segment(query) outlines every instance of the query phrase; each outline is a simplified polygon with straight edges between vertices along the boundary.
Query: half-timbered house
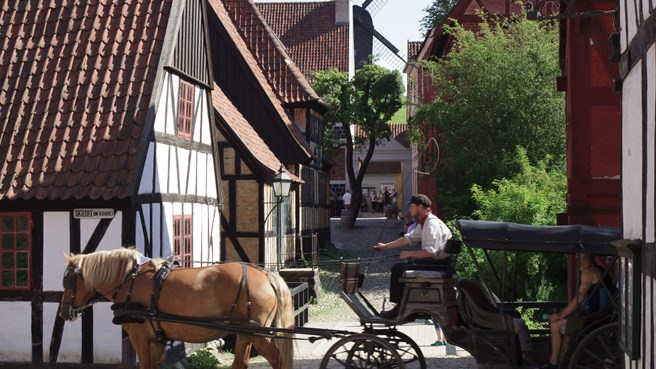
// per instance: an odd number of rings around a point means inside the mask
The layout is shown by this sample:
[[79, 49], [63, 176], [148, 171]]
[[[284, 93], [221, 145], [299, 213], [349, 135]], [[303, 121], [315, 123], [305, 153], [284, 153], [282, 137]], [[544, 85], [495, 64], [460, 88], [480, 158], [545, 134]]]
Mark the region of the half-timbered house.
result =
[[62, 290], [61, 277], [65, 264], [62, 253], [84, 253], [133, 245], [147, 256], [164, 257], [177, 253], [185, 267], [220, 260], [219, 217], [222, 204], [218, 163], [213, 151], [217, 136], [211, 106], [212, 73], [204, 2], [200, 0], [126, 0], [121, 2], [35, 1], [5, 2], [0, 9], [0, 222], [1, 263], [0, 310], [5, 322], [0, 340], [0, 362], [23, 362], [38, 366], [43, 362], [80, 363], [85, 367], [134, 363], [120, 327], [111, 323], [110, 303], [98, 303], [86, 311], [81, 322], [65, 326], [56, 313]]
[[[313, 81], [313, 72], [322, 71], [334, 68], [351, 76], [355, 73], [355, 59], [353, 16], [352, 6], [350, 0], [280, 2], [262, 1], [256, 1], [257, 9], [293, 59], [300, 70], [308, 80]], [[340, 197], [347, 187], [346, 182], [344, 160], [345, 156], [343, 147], [336, 156], [322, 159], [330, 162], [329, 175], [328, 179], [331, 190]]]
[[[301, 179], [290, 197], [282, 202], [284, 260], [309, 253], [318, 239], [329, 240], [330, 225], [329, 218], [328, 176], [322, 156], [323, 148], [323, 114], [326, 108], [270, 29], [250, 0], [214, 0], [209, 2], [214, 14], [210, 20], [216, 84], [242, 118], [251, 125], [253, 132], [260, 136], [267, 150], [293, 174]], [[278, 213], [270, 204], [277, 204], [267, 183], [276, 168], [261, 164], [265, 157], [258, 155], [252, 158], [254, 148], [242, 147], [227, 139], [232, 129], [230, 120], [219, 119], [217, 123], [225, 138], [219, 146], [224, 167], [223, 186], [229, 200], [222, 218], [222, 225], [226, 260], [241, 260], [268, 265], [276, 261], [275, 247], [277, 222], [270, 223]], [[215, 104], [215, 108], [220, 116], [224, 106]]]
[[645, 0], [631, 1], [621, 0], [619, 4], [618, 20], [620, 32], [615, 40], [620, 59], [620, 78], [616, 85], [621, 88], [621, 132], [622, 224], [624, 241], [617, 243], [620, 254], [620, 308], [619, 312], [620, 332], [620, 345], [625, 351], [625, 369], [646, 369], [656, 367], [656, 324], [655, 320], [656, 282], [656, 216], [655, 210], [656, 188], [656, 21], [654, 2]]

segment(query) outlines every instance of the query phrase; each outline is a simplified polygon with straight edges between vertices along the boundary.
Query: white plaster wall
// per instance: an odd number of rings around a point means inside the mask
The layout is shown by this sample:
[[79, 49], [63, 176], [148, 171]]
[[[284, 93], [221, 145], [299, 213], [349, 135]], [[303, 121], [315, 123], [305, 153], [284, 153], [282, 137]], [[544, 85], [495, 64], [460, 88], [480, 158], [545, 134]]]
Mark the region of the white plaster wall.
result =
[[[81, 358], [81, 323], [78, 321], [73, 323], [69, 322], [65, 323], [57, 362], [65, 363], [80, 362]], [[43, 303], [43, 341], [44, 353], [43, 357], [45, 362], [49, 362], [49, 349], [52, 339], [52, 333], [56, 316], [58, 311], [58, 303]]]
[[0, 362], [30, 362], [32, 358], [31, 313], [31, 302], [10, 302], [0, 301], [0, 311], [2, 311], [4, 317], [9, 317], [9, 319], [3, 319], [2, 328], [2, 334], [0, 334]]
[[622, 206], [624, 238], [629, 239], [642, 239], [642, 205], [643, 201], [642, 194], [642, 149], [642, 118], [641, 95], [641, 66], [639, 62], [631, 71], [623, 83], [622, 106], [622, 185], [623, 202]]
[[[121, 240], [122, 212], [116, 212], [114, 217], [111, 222], [98, 246], [97, 250], [113, 250], [121, 247]], [[85, 248], [98, 224], [101, 221], [98, 219], [80, 219], [81, 247], [82, 251]]]
[[113, 318], [113, 313], [111, 310], [111, 303], [99, 303], [94, 306], [94, 331], [93, 335], [94, 343], [94, 363], [118, 364], [122, 362], [122, 326], [111, 323]]
[[173, 238], [173, 219], [172, 214], [174, 214], [174, 204], [168, 203], [163, 203], [161, 209], [159, 210], [163, 212], [162, 217], [165, 228], [162, 232], [162, 236], [166, 238], [162, 240], [162, 247], [163, 253], [162, 257], [167, 257], [172, 254], [173, 244], [172, 242]]
[[[653, 9], [654, 4], [653, 1], [645, 0], [639, 0], [639, 4], [641, 5], [643, 14], [644, 14], [645, 18], [649, 18], [649, 16], [652, 12], [654, 8]], [[650, 10], [650, 6], [652, 7]]]
[[635, 36], [637, 31], [636, 24], [636, 19], [638, 19], [636, 12], [636, 3], [633, 1], [619, 1], [620, 10], [619, 14], [621, 14], [620, 21], [620, 27], [622, 31], [622, 37], [620, 37], [621, 43], [621, 49], [623, 53]]
[[62, 278], [66, 265], [63, 253], [68, 254], [70, 249], [70, 227], [69, 222], [70, 212], [44, 212], [44, 223], [43, 272], [44, 276], [43, 281], [43, 291], [63, 291]]
[[656, 368], [656, 362], [652, 361], [653, 356], [651, 354], [656, 346], [656, 340], [653, 334], [652, 329], [654, 322], [654, 316], [650, 313], [654, 311], [654, 298], [656, 295], [656, 284], [653, 278], [649, 277], [646, 277], [643, 285], [642, 302], [643, 309], [642, 314], [643, 320], [641, 337], [644, 341], [644, 345], [647, 349], [642, 356], [642, 360], [645, 368]]
[[[94, 312], [94, 331], [93, 335], [94, 343], [94, 362], [106, 364], [120, 364], [122, 360], [122, 338], [121, 327], [111, 323], [113, 315], [110, 307], [112, 303], [99, 303], [93, 306]], [[64, 328], [60, 349], [57, 361], [59, 363], [79, 363], [81, 359], [81, 348], [82, 346], [81, 335], [82, 324], [80, 318], [74, 322], [66, 322]], [[44, 361], [49, 362], [49, 349], [52, 337], [52, 331], [58, 307], [58, 304], [52, 303], [46, 303], [44, 306], [44, 335], [43, 339], [44, 345]]]
[[[647, 88], [647, 123], [646, 142], [647, 172], [648, 176], [647, 180], [646, 199], [646, 204], [654, 204], [656, 191], [655, 180], [656, 171], [654, 158], [656, 154], [655, 149], [656, 143], [654, 138], [656, 133], [655, 120], [656, 122], [656, 64], [656, 46], [652, 46], [646, 55], [647, 79], [649, 82]], [[656, 222], [654, 206], [646, 206], [645, 242], [650, 243], [655, 243], [655, 222]]]
[[[158, 192], [153, 190], [153, 176], [154, 176], [153, 169], [155, 165], [154, 160], [154, 155], [156, 146], [153, 142], [149, 143], [149, 144], [146, 158], [138, 192], [143, 193]], [[159, 182], [158, 180], [154, 187], [159, 189]], [[157, 180], [157, 175], [155, 177]]]
[[[199, 110], [201, 126], [197, 130], [196, 128], [194, 139], [205, 144], [212, 145], [212, 140], [210, 132], [210, 121], [209, 117], [212, 112], [208, 106], [208, 101], [206, 97], [205, 91], [200, 87], [196, 86], [194, 97], [200, 106], [200, 110]], [[200, 134], [200, 137], [196, 136]]]
[[155, 119], [154, 128], [155, 131], [171, 134], [175, 134], [175, 125], [177, 115], [179, 84], [179, 77], [168, 72], [164, 71], [164, 75], [161, 93], [158, 103], [158, 113]]

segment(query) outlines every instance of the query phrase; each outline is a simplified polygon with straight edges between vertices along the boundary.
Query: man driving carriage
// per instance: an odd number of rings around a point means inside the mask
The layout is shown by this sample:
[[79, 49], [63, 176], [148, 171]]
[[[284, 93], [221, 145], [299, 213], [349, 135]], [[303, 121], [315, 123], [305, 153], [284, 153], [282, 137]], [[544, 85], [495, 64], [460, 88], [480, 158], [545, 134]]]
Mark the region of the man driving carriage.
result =
[[409, 202], [409, 213], [417, 219], [417, 225], [412, 231], [397, 239], [388, 243], [378, 243], [373, 247], [375, 251], [387, 250], [406, 247], [421, 242], [421, 249], [410, 251], [402, 251], [399, 256], [400, 260], [417, 259], [411, 264], [405, 261], [396, 264], [391, 268], [390, 287], [390, 301], [396, 304], [393, 309], [382, 312], [380, 316], [387, 319], [395, 319], [399, 312], [399, 307], [403, 294], [404, 286], [400, 279], [405, 271], [409, 269], [421, 270], [430, 269], [436, 265], [444, 265], [444, 260], [451, 256], [443, 250], [452, 236], [451, 231], [440, 219], [431, 212], [431, 201], [425, 194], [418, 194], [412, 196]]

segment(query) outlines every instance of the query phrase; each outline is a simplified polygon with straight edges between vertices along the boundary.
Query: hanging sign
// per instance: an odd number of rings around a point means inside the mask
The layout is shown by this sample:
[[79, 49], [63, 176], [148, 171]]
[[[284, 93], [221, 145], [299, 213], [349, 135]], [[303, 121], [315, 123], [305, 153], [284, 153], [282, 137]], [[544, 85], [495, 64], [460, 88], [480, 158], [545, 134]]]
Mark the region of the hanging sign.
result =
[[114, 209], [108, 208], [99, 208], [95, 209], [74, 209], [73, 215], [75, 219], [110, 219], [114, 218]]

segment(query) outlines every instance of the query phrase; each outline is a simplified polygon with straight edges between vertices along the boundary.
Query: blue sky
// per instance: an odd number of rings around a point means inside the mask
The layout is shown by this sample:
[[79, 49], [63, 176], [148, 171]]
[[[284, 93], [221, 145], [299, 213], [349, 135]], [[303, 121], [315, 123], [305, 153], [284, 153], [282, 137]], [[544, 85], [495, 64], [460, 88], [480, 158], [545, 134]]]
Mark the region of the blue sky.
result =
[[[434, 0], [374, 0], [374, 3], [378, 2], [384, 4], [377, 13], [372, 15], [375, 28], [396, 46], [405, 51], [407, 41], [424, 41], [419, 30], [421, 20], [425, 15], [424, 9], [430, 6]], [[361, 5], [363, 0], [356, 0], [353, 4]]]

